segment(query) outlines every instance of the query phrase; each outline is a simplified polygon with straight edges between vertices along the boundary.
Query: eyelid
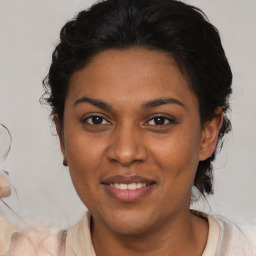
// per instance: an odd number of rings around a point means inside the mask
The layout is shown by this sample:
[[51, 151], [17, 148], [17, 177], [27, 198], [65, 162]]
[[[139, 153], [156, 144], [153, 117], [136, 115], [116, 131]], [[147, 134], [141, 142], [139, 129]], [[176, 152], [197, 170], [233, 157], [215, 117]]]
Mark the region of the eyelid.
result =
[[[163, 114], [157, 114], [153, 115], [146, 119], [148, 120], [145, 122], [146, 126], [158, 126], [156, 127], [165, 126], [170, 124], [174, 124], [177, 123], [176, 119], [173, 117], [169, 115]], [[160, 117], [164, 118], [170, 122], [168, 124], [156, 125], [152, 125], [146, 124], [150, 121], [155, 118], [158, 118], [156, 117]]]
[[[93, 117], [98, 116], [104, 119], [108, 124], [112, 124], [105, 115], [98, 113], [92, 112], [94, 113], [90, 113], [85, 116], [82, 117], [82, 122], [85, 123], [86, 123], [87, 120]], [[92, 125], [97, 125], [95, 124], [91, 124], [87, 122], [87, 124]], [[98, 124], [101, 125], [103, 124]]]
[[[156, 126], [160, 127], [161, 126], [165, 126], [170, 124], [174, 124], [177, 123], [177, 119], [169, 115], [165, 114], [158, 113], [158, 114], [151, 115], [151, 116], [147, 118], [147, 120], [144, 124], [144, 125], [149, 126]], [[82, 117], [82, 123], [86, 123], [87, 120], [93, 117], [98, 116], [104, 119], [108, 124], [108, 125], [112, 125], [112, 124], [109, 120], [109, 118], [102, 114], [101, 113], [93, 112], [94, 113], [89, 113]], [[148, 122], [157, 117], [161, 117], [164, 118], [170, 122], [168, 124], [156, 125], [149, 125]], [[91, 124], [87, 122], [87, 124], [92, 125], [97, 125], [95, 124]], [[105, 124], [98, 124], [101, 125], [107, 125]]]

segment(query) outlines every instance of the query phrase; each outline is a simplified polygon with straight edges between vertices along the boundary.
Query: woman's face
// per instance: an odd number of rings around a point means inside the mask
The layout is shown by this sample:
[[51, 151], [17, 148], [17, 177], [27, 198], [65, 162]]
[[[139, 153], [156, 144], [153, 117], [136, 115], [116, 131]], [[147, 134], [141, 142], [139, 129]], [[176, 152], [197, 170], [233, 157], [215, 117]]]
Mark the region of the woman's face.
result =
[[203, 160], [212, 154], [214, 147], [208, 152], [205, 148], [205, 131], [201, 129], [198, 99], [190, 88], [187, 80], [180, 71], [173, 58], [162, 52], [149, 50], [142, 48], [133, 48], [125, 50], [108, 50], [97, 55], [82, 69], [74, 73], [71, 79], [65, 103], [63, 134], [61, 141], [62, 151], [69, 165], [71, 177], [78, 195], [100, 225], [111, 231], [121, 234], [139, 234], [149, 231], [185, 214], [189, 211], [191, 189], [199, 160]]

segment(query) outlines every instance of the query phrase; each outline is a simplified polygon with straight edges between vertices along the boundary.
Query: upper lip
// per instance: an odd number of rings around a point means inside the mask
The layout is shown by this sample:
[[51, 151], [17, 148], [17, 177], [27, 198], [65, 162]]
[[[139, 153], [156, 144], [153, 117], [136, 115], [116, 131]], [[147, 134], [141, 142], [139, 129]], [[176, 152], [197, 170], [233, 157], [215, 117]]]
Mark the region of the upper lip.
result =
[[112, 176], [105, 179], [100, 183], [107, 184], [112, 184], [119, 183], [123, 184], [140, 183], [147, 183], [145, 184], [149, 185], [156, 182], [153, 181], [153, 180], [143, 177], [135, 175], [136, 176], [129, 176], [115, 175], [117, 176]]

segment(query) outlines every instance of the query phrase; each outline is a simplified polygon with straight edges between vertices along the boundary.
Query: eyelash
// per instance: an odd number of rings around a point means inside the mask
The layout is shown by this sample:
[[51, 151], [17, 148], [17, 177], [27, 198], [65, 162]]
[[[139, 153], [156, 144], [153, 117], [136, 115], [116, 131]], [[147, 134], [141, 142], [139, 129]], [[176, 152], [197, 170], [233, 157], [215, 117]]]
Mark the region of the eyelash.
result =
[[[162, 114], [158, 114], [158, 115], [153, 116], [146, 122], [146, 126], [155, 126], [160, 128], [160, 126], [164, 126], [164, 127], [170, 124], [175, 124], [176, 122], [176, 120], [175, 119], [168, 116]], [[86, 123], [93, 126], [93, 125], [97, 126], [102, 125], [111, 125], [111, 123], [103, 116], [99, 114], [93, 114], [87, 117], [82, 120], [83, 123]], [[95, 124], [91, 122], [89, 122], [87, 121], [93, 118], [95, 118], [99, 117], [101, 121], [105, 122], [103, 123]], [[163, 124], [150, 124], [150, 121], [156, 121], [157, 118], [162, 118], [164, 122]], [[165, 122], [168, 121], [168, 123]]]
[[[148, 124], [146, 125], [151, 126], [156, 126], [160, 128], [160, 126], [166, 126], [171, 124], [175, 124], [176, 122], [176, 120], [175, 119], [168, 116], [166, 116], [162, 114], [163, 115], [159, 114], [157, 115], [156, 115], [150, 118], [147, 122]], [[155, 120], [156, 122], [156, 118], [160, 118], [164, 119], [164, 122], [163, 124], [149, 124], [149, 122]], [[165, 123], [167, 120], [168, 122], [169, 123]]]
[[[111, 124], [105, 117], [99, 114], [93, 114], [87, 117], [82, 120], [83, 123], [86, 123], [90, 125], [97, 125], [95, 126], [100, 125], [104, 125], [108, 124], [107, 125]], [[103, 123], [97, 124], [90, 123], [87, 121], [93, 118], [96, 117], [94, 118], [98, 117], [105, 121], [107, 123], [101, 124]]]

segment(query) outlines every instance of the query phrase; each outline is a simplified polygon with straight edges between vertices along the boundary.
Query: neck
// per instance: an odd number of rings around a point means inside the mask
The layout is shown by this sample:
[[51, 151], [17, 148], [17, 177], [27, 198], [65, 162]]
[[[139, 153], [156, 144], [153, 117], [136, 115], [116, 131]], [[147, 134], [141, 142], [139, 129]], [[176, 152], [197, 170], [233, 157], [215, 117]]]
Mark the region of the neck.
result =
[[191, 256], [202, 255], [204, 249], [207, 241], [208, 231], [208, 225], [207, 221], [188, 212], [181, 215], [176, 216], [169, 220], [165, 220], [161, 223], [157, 223], [157, 226], [152, 227], [148, 230], [138, 235], [124, 235], [113, 232], [107, 228], [103, 224], [98, 221], [92, 220], [92, 240], [97, 256], [110, 256], [114, 254], [117, 255], [127, 255], [132, 256], [145, 255], [152, 256], [156, 255], [169, 256], [169, 255], [176, 256], [184, 256], [182, 255]]

